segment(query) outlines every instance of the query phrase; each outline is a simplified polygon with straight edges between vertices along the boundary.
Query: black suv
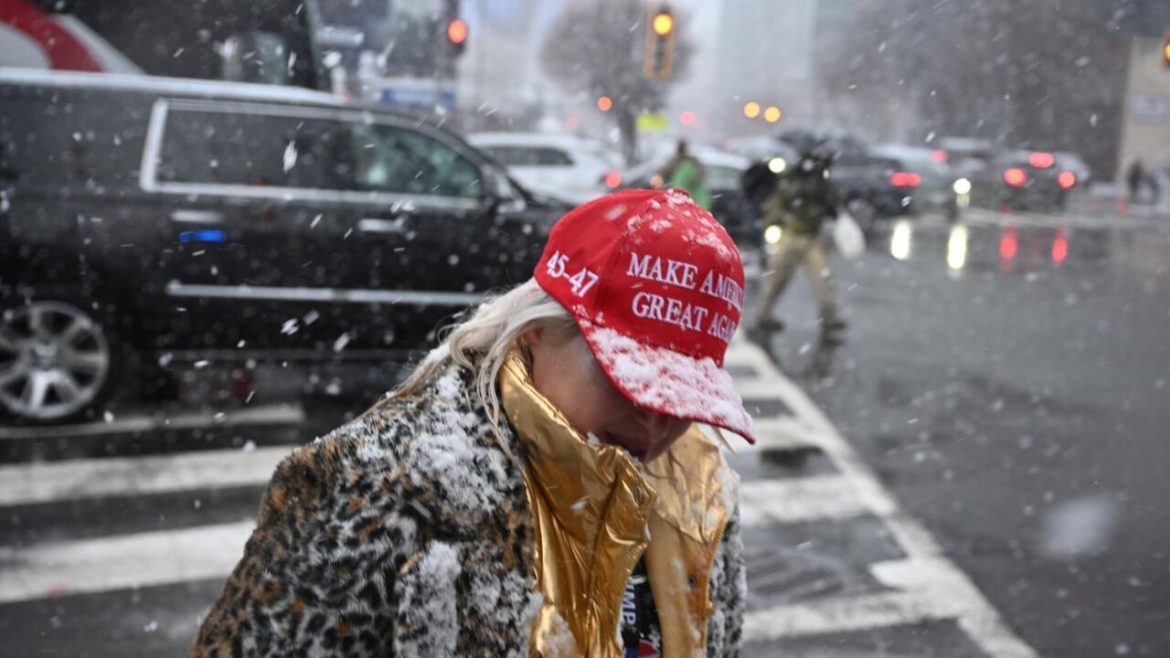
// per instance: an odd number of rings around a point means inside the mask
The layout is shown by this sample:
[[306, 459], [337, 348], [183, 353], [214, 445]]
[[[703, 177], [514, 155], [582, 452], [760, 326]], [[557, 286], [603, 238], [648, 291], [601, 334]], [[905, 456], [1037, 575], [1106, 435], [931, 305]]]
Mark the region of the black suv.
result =
[[552, 223], [565, 209], [536, 199], [510, 181], [501, 167], [448, 131], [384, 109], [348, 105], [331, 96], [307, 90], [258, 85], [159, 78], [9, 70], [0, 72], [0, 409], [19, 421], [57, 421], [94, 409], [117, 384], [151, 376], [150, 368], [182, 361], [400, 359], [430, 343], [440, 322], [481, 299], [486, 291], [528, 279]]

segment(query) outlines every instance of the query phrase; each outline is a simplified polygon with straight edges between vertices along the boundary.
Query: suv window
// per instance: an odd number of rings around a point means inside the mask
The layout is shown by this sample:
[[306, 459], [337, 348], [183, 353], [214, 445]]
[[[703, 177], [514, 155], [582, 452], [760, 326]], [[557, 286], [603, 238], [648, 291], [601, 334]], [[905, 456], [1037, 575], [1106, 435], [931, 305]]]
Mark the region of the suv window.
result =
[[504, 146], [490, 146], [483, 149], [503, 164], [510, 166], [570, 166], [574, 164], [573, 160], [567, 153], [562, 150], [550, 147]]
[[337, 121], [233, 112], [173, 110], [168, 113], [159, 156], [158, 179], [162, 182], [170, 182], [327, 189], [349, 189], [352, 170], [352, 148], [345, 125]]
[[357, 190], [407, 194], [449, 196], [472, 199], [481, 197], [483, 185], [478, 167], [459, 152], [438, 140], [417, 132], [387, 125], [351, 124], [351, 135], [355, 157], [355, 175], [353, 179]]
[[377, 192], [469, 198], [482, 196], [479, 169], [454, 149], [431, 137], [407, 129], [331, 119], [309, 118], [250, 113], [184, 110], [169, 111], [159, 156], [158, 179], [162, 182], [172, 182]]

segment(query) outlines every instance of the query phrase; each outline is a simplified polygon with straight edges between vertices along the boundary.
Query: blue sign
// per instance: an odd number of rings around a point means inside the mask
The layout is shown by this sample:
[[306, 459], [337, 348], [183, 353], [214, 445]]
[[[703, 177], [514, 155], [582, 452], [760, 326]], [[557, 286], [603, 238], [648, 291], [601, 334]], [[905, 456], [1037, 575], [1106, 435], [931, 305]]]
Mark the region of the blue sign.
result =
[[392, 106], [425, 107], [441, 106], [452, 110], [455, 105], [455, 92], [451, 89], [440, 90], [436, 88], [416, 87], [385, 87], [380, 90], [379, 102]]

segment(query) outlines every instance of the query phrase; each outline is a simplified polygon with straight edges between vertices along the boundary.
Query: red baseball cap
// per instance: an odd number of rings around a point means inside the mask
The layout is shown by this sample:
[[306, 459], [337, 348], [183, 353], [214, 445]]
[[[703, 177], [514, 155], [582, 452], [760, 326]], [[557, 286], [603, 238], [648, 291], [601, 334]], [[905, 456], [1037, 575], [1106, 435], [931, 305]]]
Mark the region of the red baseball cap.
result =
[[755, 444], [754, 427], [730, 376], [723, 368], [725, 352], [741, 318], [745, 278], [740, 252], [721, 225], [684, 192], [676, 190], [623, 190], [589, 202], [567, 213], [554, 225], [534, 275], [539, 285], [573, 315], [595, 357], [613, 385], [634, 404], [657, 413], [725, 428]]

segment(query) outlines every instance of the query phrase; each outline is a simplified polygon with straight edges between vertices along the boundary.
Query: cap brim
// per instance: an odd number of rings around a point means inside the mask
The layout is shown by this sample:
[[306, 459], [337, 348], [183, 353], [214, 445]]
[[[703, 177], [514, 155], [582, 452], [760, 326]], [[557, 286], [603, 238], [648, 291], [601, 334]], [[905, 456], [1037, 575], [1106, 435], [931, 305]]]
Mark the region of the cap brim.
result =
[[661, 414], [723, 428], [741, 436], [753, 445], [756, 441], [753, 421], [744, 408], [742, 400], [729, 373], [709, 358], [697, 359], [670, 349], [646, 346], [618, 332], [578, 318], [578, 324], [597, 361], [613, 385], [628, 399], [640, 407]]

